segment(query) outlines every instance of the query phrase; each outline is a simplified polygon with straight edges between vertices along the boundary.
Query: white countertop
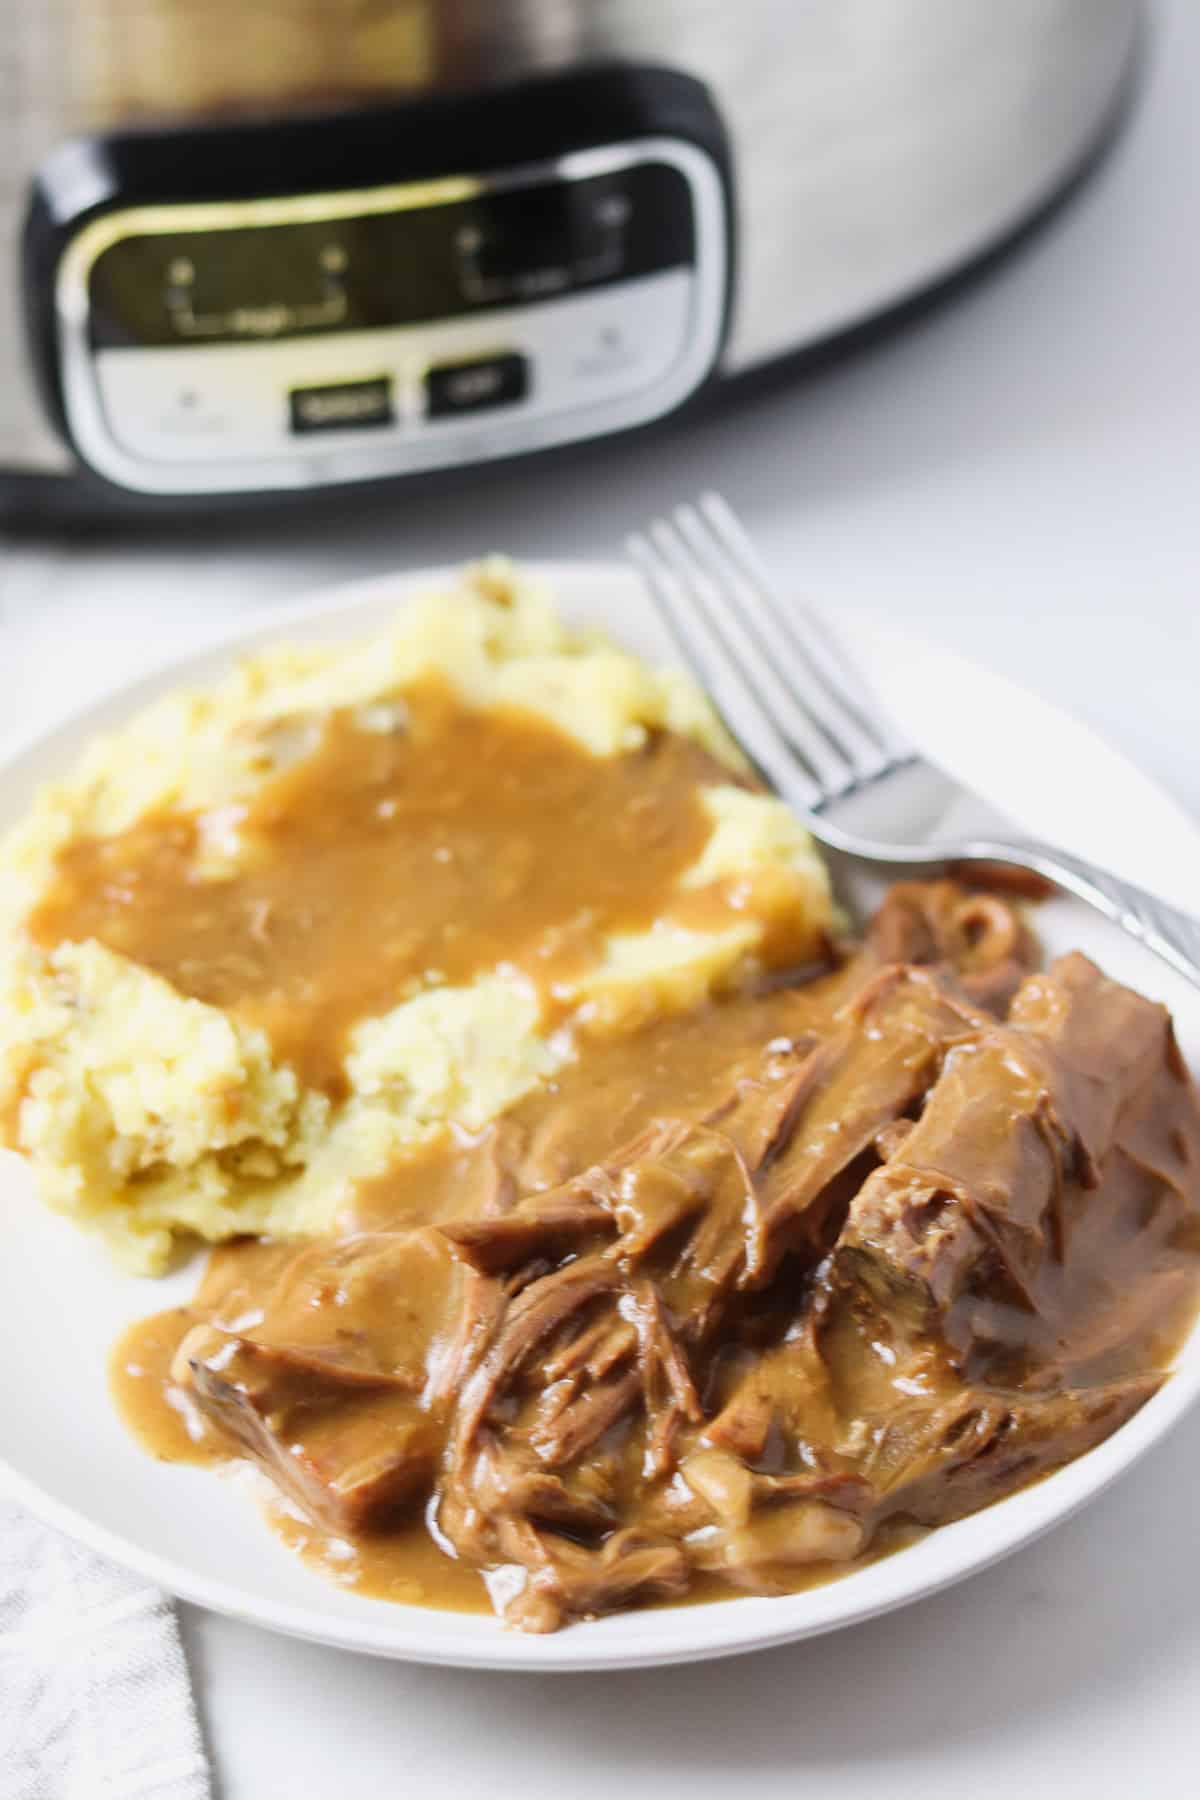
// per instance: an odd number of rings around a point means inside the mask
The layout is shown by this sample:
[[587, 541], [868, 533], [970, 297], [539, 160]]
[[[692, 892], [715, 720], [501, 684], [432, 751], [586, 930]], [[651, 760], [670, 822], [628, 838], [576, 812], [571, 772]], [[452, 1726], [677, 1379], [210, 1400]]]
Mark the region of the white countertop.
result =
[[[1163, 0], [1147, 91], [1116, 154], [1049, 229], [947, 306], [822, 371], [734, 397], [720, 413], [655, 440], [593, 448], [528, 476], [511, 469], [415, 500], [401, 491], [371, 510], [134, 538], [12, 544], [0, 550], [0, 729], [16, 728], [85, 696], [97, 684], [278, 600], [350, 575], [453, 559], [494, 546], [525, 555], [607, 555], [647, 512], [715, 483], [741, 507], [772, 560], [831, 608], [884, 610], [1021, 680], [1088, 719], [1199, 812], [1200, 581], [1200, 108], [1200, 6]], [[1195, 1793], [1200, 1652], [1200, 1586], [1195, 1495], [1200, 1484], [1200, 1420], [1193, 1421], [1083, 1517], [968, 1585], [881, 1622], [791, 1649], [674, 1671], [545, 1680], [381, 1665], [294, 1643], [185, 1608], [185, 1631], [223, 1799], [496, 1793], [510, 1782], [529, 1800], [634, 1793], [883, 1799]]]

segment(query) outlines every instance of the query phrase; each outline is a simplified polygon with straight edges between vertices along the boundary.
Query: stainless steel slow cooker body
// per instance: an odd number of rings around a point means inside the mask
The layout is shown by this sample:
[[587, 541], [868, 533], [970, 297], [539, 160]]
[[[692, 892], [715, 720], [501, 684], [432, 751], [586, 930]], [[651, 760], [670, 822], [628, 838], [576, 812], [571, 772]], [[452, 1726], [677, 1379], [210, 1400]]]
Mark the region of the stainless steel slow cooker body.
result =
[[527, 451], [639, 425], [676, 408], [715, 375], [736, 373], [823, 339], [914, 295], [1000, 240], [1064, 184], [1100, 137], [1121, 93], [1138, 36], [1137, 0], [587, 0], [49, 0], [8, 0], [0, 20], [0, 477], [84, 475], [100, 493], [176, 497], [267, 492], [397, 476]]

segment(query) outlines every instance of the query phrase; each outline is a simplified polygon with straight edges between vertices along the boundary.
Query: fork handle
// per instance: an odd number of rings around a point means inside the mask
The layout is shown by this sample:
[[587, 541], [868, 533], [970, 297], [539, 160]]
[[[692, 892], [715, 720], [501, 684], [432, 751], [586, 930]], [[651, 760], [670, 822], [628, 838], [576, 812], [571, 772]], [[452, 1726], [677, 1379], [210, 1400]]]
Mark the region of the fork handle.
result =
[[1200, 921], [1142, 889], [1074, 855], [1041, 843], [996, 844], [972, 842], [956, 860], [996, 862], [1032, 871], [1086, 901], [1196, 985], [1200, 987]]

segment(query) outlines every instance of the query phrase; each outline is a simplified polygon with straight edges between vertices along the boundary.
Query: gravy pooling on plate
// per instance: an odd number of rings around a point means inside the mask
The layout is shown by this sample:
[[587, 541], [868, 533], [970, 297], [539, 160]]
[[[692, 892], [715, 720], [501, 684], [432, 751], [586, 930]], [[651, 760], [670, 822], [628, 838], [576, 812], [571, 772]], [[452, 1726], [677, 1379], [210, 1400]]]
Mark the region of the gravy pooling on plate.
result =
[[508, 1623], [535, 1631], [635, 1603], [794, 1590], [851, 1569], [1028, 1482], [1108, 1436], [1155, 1391], [1195, 1313], [1200, 1275], [1200, 1112], [1163, 1013], [1073, 955], [1039, 975], [1033, 942], [1009, 905], [944, 884], [893, 889], [861, 950], [816, 979], [763, 985], [581, 1049], [577, 1058], [477, 1134], [448, 1133], [361, 1187], [341, 1235], [301, 1247], [250, 1243], [217, 1252], [193, 1305], [135, 1326], [113, 1353], [114, 1391], [130, 1424], [157, 1455], [188, 1460], [248, 1454], [283, 1493], [282, 1534], [333, 1578], [366, 1593], [460, 1608], [490, 1602]]

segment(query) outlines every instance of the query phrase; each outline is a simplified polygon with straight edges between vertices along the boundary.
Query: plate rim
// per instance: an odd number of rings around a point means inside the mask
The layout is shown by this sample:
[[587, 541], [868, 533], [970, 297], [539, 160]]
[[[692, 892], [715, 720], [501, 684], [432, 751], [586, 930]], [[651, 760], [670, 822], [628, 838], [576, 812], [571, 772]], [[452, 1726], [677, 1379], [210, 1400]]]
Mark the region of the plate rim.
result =
[[[1029, 1488], [943, 1527], [893, 1557], [790, 1597], [735, 1597], [697, 1606], [624, 1614], [540, 1639], [506, 1631], [488, 1614], [458, 1614], [396, 1602], [369, 1602], [388, 1609], [388, 1621], [346, 1618], [255, 1596], [236, 1584], [215, 1580], [113, 1531], [41, 1487], [0, 1451], [0, 1497], [12, 1497], [54, 1527], [183, 1600], [284, 1635], [377, 1657], [483, 1670], [562, 1673], [684, 1664], [774, 1647], [855, 1625], [933, 1595], [1001, 1561], [1067, 1520], [1129, 1470], [1200, 1398], [1199, 1361], [1174, 1372], [1143, 1408], [1101, 1444]], [[460, 574], [462, 564], [442, 564], [331, 583], [230, 627], [228, 621], [125, 678], [108, 682], [82, 706], [71, 706], [0, 740], [0, 774], [7, 775], [62, 734], [88, 730], [90, 719], [120, 704], [132, 713], [166, 683], [187, 685], [187, 671], [206, 658], [237, 655], [311, 619], [346, 619], [386, 600], [403, 601]], [[996, 692], [1032, 702], [1046, 720], [1069, 727], [1082, 745], [1095, 745], [1176, 812], [1182, 828], [1200, 845], [1198, 829], [1170, 794], [1071, 712], [920, 634], [905, 633], [906, 640], [968, 670], [981, 669]], [[554, 583], [638, 580], [628, 565], [608, 559], [520, 559], [521, 570]], [[850, 617], [848, 630], [896, 636], [895, 623], [862, 610]], [[422, 1620], [461, 1621], [461, 1636], [444, 1640], [422, 1635]], [[660, 1625], [654, 1643], [638, 1648], [638, 1621], [678, 1621], [673, 1631]], [[867, 1575], [863, 1599], [855, 1601], [856, 1583]], [[999, 1517], [1008, 1529], [988, 1530]], [[1187, 1341], [1200, 1337], [1200, 1319]]]

